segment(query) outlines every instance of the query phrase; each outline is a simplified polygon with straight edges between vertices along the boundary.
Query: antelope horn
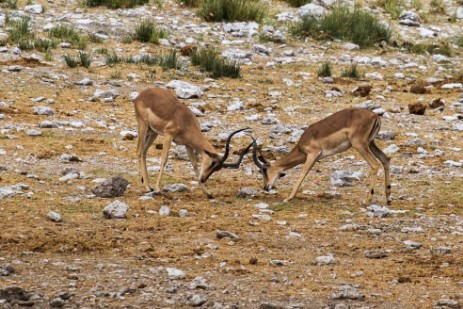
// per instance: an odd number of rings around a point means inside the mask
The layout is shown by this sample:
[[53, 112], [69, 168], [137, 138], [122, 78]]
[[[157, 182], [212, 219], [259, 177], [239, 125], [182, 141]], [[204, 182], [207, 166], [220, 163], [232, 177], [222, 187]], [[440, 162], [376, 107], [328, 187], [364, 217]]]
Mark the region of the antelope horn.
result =
[[244, 157], [247, 153], [253, 144], [254, 143], [250, 143], [243, 151], [240, 155], [240, 156], [237, 162], [233, 163], [230, 164], [226, 163], [223, 164], [223, 168], [231, 169], [234, 168], [239, 168], [240, 165]]
[[251, 137], [253, 140], [253, 160], [256, 165], [260, 170], [261, 171], [263, 170], [263, 166], [262, 162], [259, 161], [257, 154], [257, 144], [256, 140], [252, 135]]
[[246, 127], [235, 131], [230, 134], [227, 139], [226, 143], [225, 152], [223, 156], [220, 161], [220, 165], [221, 163], [223, 165], [227, 158], [228, 158], [230, 150], [230, 143], [233, 136], [238, 133], [242, 131], [251, 129], [250, 127]]

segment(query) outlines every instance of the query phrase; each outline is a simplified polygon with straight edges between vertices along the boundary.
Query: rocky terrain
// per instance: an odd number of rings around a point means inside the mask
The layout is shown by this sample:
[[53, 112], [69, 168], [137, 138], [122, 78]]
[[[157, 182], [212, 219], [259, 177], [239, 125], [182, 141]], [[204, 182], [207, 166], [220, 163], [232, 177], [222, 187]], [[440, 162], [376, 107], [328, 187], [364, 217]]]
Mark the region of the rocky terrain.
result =
[[[463, 308], [463, 99], [461, 47], [456, 43], [463, 32], [463, 5], [457, 1], [420, 1], [405, 2], [404, 13], [396, 20], [374, 1], [356, 2], [391, 26], [392, 42], [364, 50], [350, 42], [303, 40], [291, 36], [289, 26], [302, 15], [330, 9], [330, 1], [314, 2], [311, 7], [293, 8], [283, 1], [261, 0], [269, 7], [269, 16], [261, 23], [207, 23], [195, 15], [196, 10], [172, 0], [160, 0], [130, 9], [87, 8], [77, 1], [47, 0], [18, 3], [18, 9], [0, 8], [0, 219], [0, 308], [22, 307], [107, 308], [452, 308]], [[276, 183], [277, 188], [269, 194], [262, 191], [262, 178], [248, 154], [239, 170], [223, 170], [213, 174], [206, 185], [215, 198], [208, 200], [200, 190], [183, 146], [173, 146], [164, 177], [162, 195], [144, 194], [135, 153], [137, 132], [132, 101], [141, 90], [154, 86], [167, 87], [196, 113], [206, 137], [221, 152], [229, 132], [249, 125], [267, 159], [276, 159], [293, 147], [306, 127], [334, 112], [349, 107], [366, 107], [382, 116], [382, 126], [377, 143], [391, 159], [393, 205], [385, 205], [383, 171], [379, 172], [377, 188], [371, 205], [362, 206], [370, 168], [357, 152], [350, 150], [315, 164], [293, 202], [281, 203], [289, 194], [301, 168], [294, 168]], [[166, 53], [190, 46], [216, 46], [226, 58], [242, 63], [241, 79], [211, 78], [191, 65], [189, 57], [180, 55], [181, 68], [168, 70], [146, 64], [120, 63], [108, 66], [103, 50], [112, 50], [123, 56]], [[90, 67], [69, 68], [62, 55], [78, 53], [76, 48], [62, 41], [50, 54], [35, 50], [23, 50], [10, 42], [8, 20], [28, 15], [35, 35], [43, 38], [51, 28], [59, 24], [73, 25], [78, 33], [94, 38], [85, 46], [92, 59]], [[169, 32], [158, 44], [123, 41], [145, 17]], [[403, 46], [425, 42], [449, 45], [453, 53], [412, 53]], [[157, 175], [162, 138], [157, 139], [147, 156], [152, 185]], [[241, 133], [233, 139], [231, 160], [251, 142], [249, 133]], [[341, 71], [355, 62], [362, 78], [341, 77]], [[333, 70], [333, 77], [317, 77], [318, 69], [329, 60]]]

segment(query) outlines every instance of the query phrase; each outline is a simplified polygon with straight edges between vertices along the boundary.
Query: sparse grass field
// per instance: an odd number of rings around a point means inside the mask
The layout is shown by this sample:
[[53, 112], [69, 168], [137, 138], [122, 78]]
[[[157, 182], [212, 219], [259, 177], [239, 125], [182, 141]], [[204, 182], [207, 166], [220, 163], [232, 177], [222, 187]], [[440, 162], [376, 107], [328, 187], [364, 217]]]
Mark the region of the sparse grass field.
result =
[[[269, 59], [256, 56], [252, 64], [239, 67], [240, 78], [219, 77], [207, 82], [209, 69], [205, 65], [215, 62], [217, 51], [198, 49], [191, 59], [178, 57], [177, 51], [134, 39], [122, 43], [122, 38], [140, 23], [135, 17], [116, 42], [92, 39], [74, 28], [60, 25], [47, 39], [29, 38], [41, 55], [53, 51], [53, 65], [25, 57], [1, 62], [0, 102], [15, 102], [7, 107], [0, 105], [0, 151], [0, 187], [25, 184], [24, 193], [0, 200], [0, 264], [13, 263], [17, 273], [0, 278], [0, 287], [19, 286], [40, 296], [34, 307], [49, 308], [48, 301], [62, 291], [72, 294], [65, 308], [190, 308], [185, 298], [192, 294], [207, 295], [209, 308], [216, 302], [224, 304], [224, 308], [261, 308], [262, 304], [299, 308], [323, 308], [343, 304], [352, 308], [433, 308], [444, 296], [462, 304], [461, 295], [463, 261], [462, 232], [463, 178], [461, 168], [449, 167], [445, 160], [461, 161], [462, 132], [451, 130], [452, 124], [442, 118], [457, 114], [448, 106], [458, 100], [462, 89], [441, 89], [441, 84], [463, 82], [457, 70], [442, 72], [443, 80], [433, 84], [429, 93], [416, 95], [409, 92], [410, 85], [433, 77], [438, 68], [428, 55], [450, 49], [453, 55], [461, 51], [442, 42], [432, 47], [415, 45], [416, 51], [399, 48], [360, 50], [352, 53], [392, 59], [408, 57], [429, 69], [413, 67], [402, 70], [407, 79], [395, 79], [396, 64], [381, 68], [358, 64], [351, 65], [335, 62], [346, 51], [338, 49], [340, 43], [304, 42], [295, 39], [275, 49], [307, 50], [321, 59], [268, 66]], [[380, 219], [369, 217], [360, 203], [366, 193], [369, 168], [353, 150], [317, 163], [304, 182], [295, 200], [288, 204], [281, 203], [290, 192], [301, 168], [295, 168], [276, 183], [277, 193], [238, 198], [237, 193], [243, 188], [261, 189], [262, 180], [248, 155], [241, 170], [223, 170], [213, 175], [206, 185], [216, 198], [207, 200], [194, 180], [191, 163], [177, 159], [171, 153], [163, 183], [184, 183], [190, 188], [186, 193], [166, 193], [145, 201], [136, 158], [136, 140], [123, 140], [119, 131], [137, 128], [130, 93], [178, 78], [205, 87], [205, 95], [199, 99], [183, 100], [185, 104], [202, 108], [205, 114], [198, 121], [213, 123], [211, 131], [204, 133], [218, 151], [224, 151], [220, 134], [250, 125], [263, 147], [289, 145], [290, 134], [270, 134], [273, 127], [260, 121], [267, 115], [275, 115], [282, 125], [294, 129], [303, 128], [333, 112], [365, 102], [366, 98], [352, 96], [352, 89], [364, 83], [372, 86], [371, 96], [392, 116], [382, 118], [382, 130], [398, 133], [393, 141], [377, 140], [381, 149], [396, 144], [401, 150], [391, 155], [393, 204], [388, 208], [407, 212]], [[101, 209], [114, 200], [89, 197], [96, 178], [108, 178], [116, 175], [125, 177], [130, 185], [125, 195], [118, 199], [130, 205], [128, 218], [120, 220], [105, 220]], [[440, 97], [447, 103], [443, 112], [429, 110], [422, 116], [408, 115], [407, 104], [419, 100], [429, 102]], [[331, 188], [330, 175], [337, 169], [362, 172], [363, 176], [350, 187]], [[365, 300], [333, 299], [329, 297], [342, 284], [358, 285]], [[116, 89], [122, 94], [113, 101], [88, 101], [95, 89]], [[160, 266], [180, 268], [186, 272], [186, 279], [172, 280], [155, 270]], [[28, 137], [26, 130], [36, 129], [43, 120], [59, 121], [62, 128], [40, 129], [42, 136]], [[157, 166], [163, 141], [160, 136], [148, 153], [148, 167]], [[259, 203], [267, 203], [272, 212], [270, 222], [254, 218]], [[385, 206], [382, 170], [378, 177], [374, 203]], [[346, 78], [333, 77], [332, 83], [326, 83], [317, 77], [324, 66]], [[248, 135], [234, 139], [231, 158], [250, 142]], [[33, 115], [33, 106], [48, 105], [55, 110], [55, 116]], [[204, 276], [208, 283], [207, 289], [190, 290], [189, 285], [196, 276]], [[74, 168], [85, 176], [61, 182], [62, 172]], [[242, 111], [226, 112], [232, 98], [239, 98], [245, 107]], [[315, 258], [334, 254], [336, 264], [317, 266]], [[418, 154], [417, 146], [406, 145], [416, 136], [427, 142], [421, 146], [429, 155]], [[369, 250], [384, 250], [388, 257], [368, 260], [364, 253]], [[216, 238], [217, 229], [238, 233], [238, 240]], [[63, 214], [64, 221], [56, 224], [46, 219], [52, 210]], [[407, 249], [403, 243], [408, 239], [423, 244], [420, 250]], [[368, 80], [363, 75], [374, 71], [381, 72], [385, 80]], [[62, 154], [75, 154], [82, 162], [67, 162], [60, 159]], [[327, 98], [324, 93], [335, 88], [342, 93], [342, 98]], [[72, 70], [61, 59], [66, 54], [76, 62], [77, 68]], [[61, 49], [53, 44], [58, 41], [70, 41], [74, 49]], [[171, 215], [162, 217], [157, 213], [163, 204], [171, 207]], [[432, 249], [449, 246], [452, 254], [433, 254]], [[421, 233], [403, 233], [403, 227], [419, 227], [425, 230]], [[96, 82], [91, 86], [76, 85], [82, 78], [90, 78]], [[91, 13], [110, 14], [99, 7], [91, 7]], [[54, 103], [30, 101], [42, 96]], [[165, 16], [178, 12], [165, 5]], [[356, 230], [341, 230], [348, 224], [357, 225]], [[266, 156], [274, 159], [282, 154], [265, 152]], [[7, 71], [18, 64], [23, 68], [18, 72]], [[179, 210], [188, 210], [188, 217], [180, 218]], [[271, 265], [272, 260], [283, 260], [283, 266]], [[82, 121], [86, 127], [72, 126], [73, 121]], [[142, 47], [148, 56], [136, 58]], [[58, 11], [62, 3], [47, 4]], [[437, 149], [444, 151], [445, 155], [430, 155]], [[152, 185], [158, 174], [150, 172]], [[281, 92], [281, 96], [270, 96], [272, 91]], [[456, 37], [456, 43], [461, 49], [461, 37]], [[247, 120], [256, 115], [260, 117], [257, 121]], [[125, 289], [129, 292], [113, 297]], [[290, 86], [289, 80], [301, 86]]]

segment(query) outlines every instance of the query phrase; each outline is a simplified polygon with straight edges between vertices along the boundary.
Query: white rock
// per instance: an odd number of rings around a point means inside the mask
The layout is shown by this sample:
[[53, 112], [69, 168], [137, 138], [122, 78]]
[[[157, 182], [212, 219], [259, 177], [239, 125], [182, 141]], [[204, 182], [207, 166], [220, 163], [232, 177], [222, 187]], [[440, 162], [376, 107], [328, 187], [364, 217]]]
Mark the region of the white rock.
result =
[[198, 98], [202, 96], [203, 92], [200, 87], [197, 86], [190, 83], [178, 80], [172, 80], [166, 85], [168, 88], [172, 88], [174, 89], [177, 96], [178, 97], [184, 99], [194, 98]]
[[32, 5], [28, 5], [24, 7], [24, 11], [29, 13], [36, 14], [41, 14], [43, 12], [43, 8], [42, 5], [38, 4], [34, 4]]
[[318, 256], [316, 259], [317, 265], [326, 265], [335, 264], [336, 262], [335, 258], [334, 257], [332, 254], [330, 254], [326, 256]]
[[318, 17], [324, 14], [326, 10], [325, 8], [319, 5], [311, 3], [310, 3], [303, 6], [301, 6], [298, 10], [299, 17], [310, 16]]
[[179, 269], [170, 267], [166, 267], [167, 274], [169, 279], [173, 280], [184, 279], [185, 277], [185, 272]]
[[343, 45], [342, 48], [348, 50], [358, 50], [360, 48], [359, 45], [352, 43], [347, 43]]
[[235, 98], [234, 101], [227, 106], [227, 111], [233, 111], [242, 110], [244, 107], [244, 105], [242, 101], [241, 101], [237, 98]]
[[31, 136], [41, 136], [42, 134], [43, 133], [39, 130], [35, 129], [30, 129], [32, 130], [28, 130], [24, 133], [26, 133], [26, 135]]
[[164, 205], [160, 207], [159, 211], [159, 215], [162, 216], [169, 216], [170, 214], [170, 207], [166, 205]]
[[373, 80], [377, 80], [381, 81], [385, 79], [384, 78], [380, 73], [376, 72], [372, 72], [370, 73], [366, 73], [365, 76], [367, 78], [369, 78]]
[[61, 222], [63, 219], [61, 215], [61, 214], [58, 213], [53, 211], [50, 211], [47, 216], [49, 220], [53, 221], [54, 222]]
[[33, 108], [33, 114], [38, 115], [44, 115], [51, 116], [55, 113], [53, 109], [47, 106], [36, 106], [34, 107]]
[[125, 203], [122, 202], [118, 200], [116, 200], [108, 205], [103, 209], [103, 213], [104, 217], [108, 219], [117, 218], [125, 218], [129, 209], [129, 206]]
[[391, 154], [396, 153], [401, 150], [400, 149], [397, 145], [393, 144], [390, 145], [384, 149], [383, 150], [384, 153], [388, 155]]
[[440, 88], [445, 89], [459, 89], [463, 88], [463, 84], [461, 83], [448, 83], [450, 84], [445, 84]]

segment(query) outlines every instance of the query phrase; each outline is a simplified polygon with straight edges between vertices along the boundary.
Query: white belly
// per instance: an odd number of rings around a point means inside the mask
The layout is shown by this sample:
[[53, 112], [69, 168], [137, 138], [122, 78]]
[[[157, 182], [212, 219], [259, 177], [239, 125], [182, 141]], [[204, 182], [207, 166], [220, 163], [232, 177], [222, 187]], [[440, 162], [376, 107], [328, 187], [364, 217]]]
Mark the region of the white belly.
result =
[[347, 150], [351, 147], [351, 143], [349, 141], [345, 141], [334, 148], [328, 149], [323, 149], [323, 150], [318, 159], [319, 160], [323, 159], [323, 158], [327, 157], [343, 152]]

